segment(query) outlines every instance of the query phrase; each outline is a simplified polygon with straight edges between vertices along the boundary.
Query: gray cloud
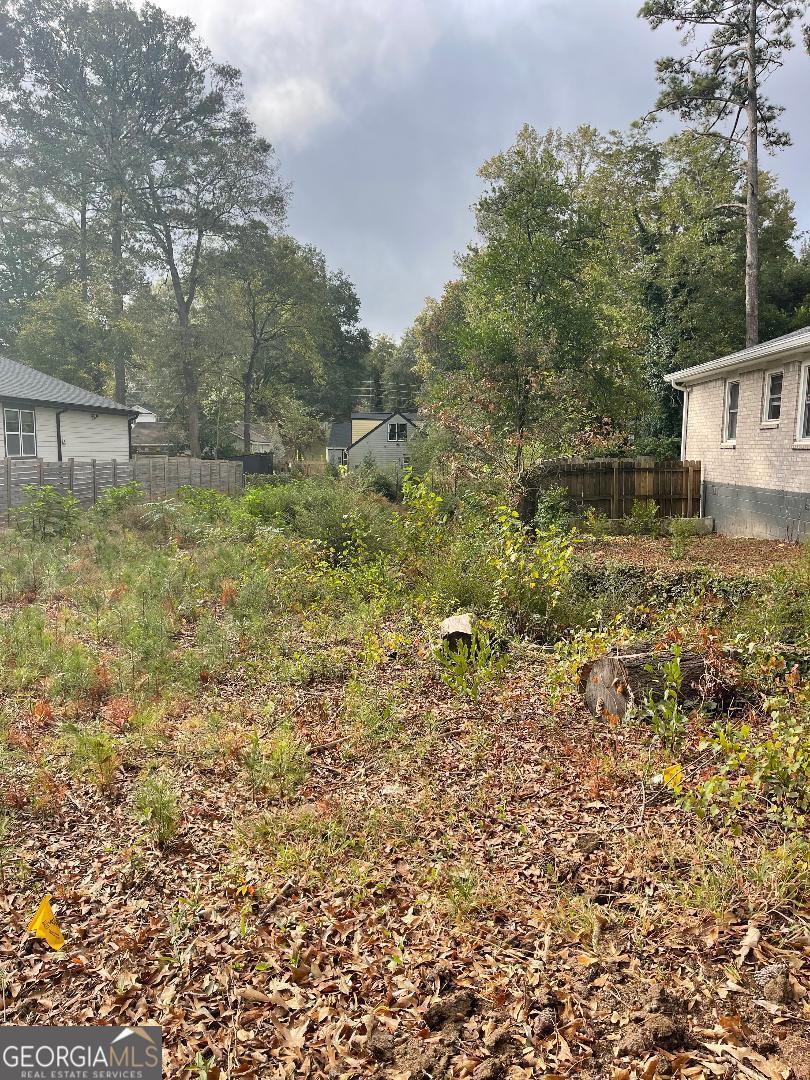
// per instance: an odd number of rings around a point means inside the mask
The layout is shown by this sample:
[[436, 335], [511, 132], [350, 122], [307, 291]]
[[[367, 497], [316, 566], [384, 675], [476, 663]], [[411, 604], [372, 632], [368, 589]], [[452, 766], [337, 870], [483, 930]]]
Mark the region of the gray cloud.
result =
[[[344, 269], [357, 285], [367, 325], [375, 332], [400, 333], [420, 310], [426, 296], [437, 295], [454, 270], [453, 257], [473, 236], [469, 206], [479, 190], [475, 172], [484, 159], [510, 144], [521, 124], [568, 129], [586, 121], [600, 128], [623, 127], [650, 107], [655, 97], [654, 59], [676, 45], [674, 37], [635, 18], [639, 0], [236, 0], [161, 0], [167, 10], [192, 16], [215, 55], [242, 68], [252, 114], [278, 151], [282, 172], [294, 184], [289, 225], [298, 237], [323, 248], [332, 266]], [[805, 109], [810, 59], [798, 48], [769, 87], [775, 99], [787, 105], [786, 121], [795, 145], [764, 165], [775, 170], [796, 199], [800, 223], [810, 226], [806, 176], [810, 162], [810, 118]]]

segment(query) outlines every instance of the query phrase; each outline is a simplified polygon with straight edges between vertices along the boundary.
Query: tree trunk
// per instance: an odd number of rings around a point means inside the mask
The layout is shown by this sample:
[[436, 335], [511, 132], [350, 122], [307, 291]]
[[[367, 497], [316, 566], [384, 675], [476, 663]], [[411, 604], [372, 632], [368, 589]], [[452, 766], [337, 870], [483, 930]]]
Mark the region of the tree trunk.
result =
[[189, 312], [186, 305], [178, 306], [178, 317], [180, 325], [181, 361], [187, 416], [187, 433], [191, 457], [199, 458], [201, 454], [201, 446], [200, 431], [201, 423], [199, 389], [199, 376], [195, 362], [190, 337], [190, 323]]
[[[123, 321], [124, 307], [123, 259], [123, 241], [122, 237], [123, 201], [122, 190], [115, 179], [111, 195], [111, 241], [112, 263], [112, 323], [114, 327]], [[117, 339], [114, 358], [115, 376], [115, 400], [120, 403], [125, 403], [126, 393], [126, 361], [121, 341]]]
[[82, 176], [80, 212], [79, 265], [79, 275], [81, 290], [81, 299], [85, 304], [89, 301], [88, 260], [87, 217], [88, 205], [86, 183]]
[[249, 379], [245, 378], [243, 382], [243, 453], [248, 455], [251, 451], [251, 427], [252, 419], [251, 396], [251, 387]]
[[746, 348], [759, 343], [759, 254], [758, 250], [759, 212], [758, 143], [757, 26], [757, 12], [759, 0], [750, 0], [747, 45], [748, 74], [747, 81], [748, 90], [746, 107], [747, 123], [746, 199]]
[[191, 456], [197, 458], [201, 456], [200, 421], [199, 381], [193, 364], [188, 362], [184, 355], [183, 372], [184, 386], [186, 398], [189, 448]]

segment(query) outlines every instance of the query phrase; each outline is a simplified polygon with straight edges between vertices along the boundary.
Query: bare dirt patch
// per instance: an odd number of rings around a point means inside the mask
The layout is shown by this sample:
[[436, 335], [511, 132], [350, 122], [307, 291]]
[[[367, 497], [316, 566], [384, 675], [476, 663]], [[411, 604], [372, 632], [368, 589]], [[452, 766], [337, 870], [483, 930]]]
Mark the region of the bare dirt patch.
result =
[[596, 541], [586, 541], [577, 547], [581, 557], [598, 562], [609, 562], [659, 570], [680, 571], [700, 567], [728, 577], [748, 577], [765, 575], [775, 567], [788, 565], [801, 557], [803, 550], [801, 545], [761, 539], [733, 538], [712, 535], [689, 539], [685, 556], [680, 559], [673, 558], [670, 539], [657, 537], [611, 537]]

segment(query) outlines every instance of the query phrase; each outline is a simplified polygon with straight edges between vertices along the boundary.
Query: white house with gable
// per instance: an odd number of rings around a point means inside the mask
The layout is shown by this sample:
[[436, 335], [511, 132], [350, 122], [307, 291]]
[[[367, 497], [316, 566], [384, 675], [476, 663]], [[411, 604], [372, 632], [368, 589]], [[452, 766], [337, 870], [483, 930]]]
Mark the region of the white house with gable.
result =
[[414, 413], [397, 411], [392, 413], [374, 412], [355, 412], [348, 421], [335, 422], [332, 426], [327, 443], [326, 457], [329, 464], [357, 468], [370, 461], [379, 468], [388, 470], [403, 469], [410, 463], [409, 444], [419, 430], [420, 422]]
[[129, 460], [131, 448], [130, 431], [137, 414], [135, 410], [4, 357], [0, 357], [0, 458], [38, 458], [51, 463], [66, 460], [89, 461]]

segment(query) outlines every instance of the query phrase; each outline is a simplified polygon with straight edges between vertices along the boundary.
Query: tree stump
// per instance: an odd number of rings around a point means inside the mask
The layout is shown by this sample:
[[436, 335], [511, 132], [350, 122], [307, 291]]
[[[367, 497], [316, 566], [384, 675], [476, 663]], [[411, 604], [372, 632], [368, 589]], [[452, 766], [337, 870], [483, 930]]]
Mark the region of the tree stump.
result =
[[468, 614], [460, 614], [446, 619], [441, 623], [439, 630], [442, 641], [449, 651], [457, 653], [462, 645], [470, 652], [472, 648], [475, 634], [475, 629], [472, 616]]

